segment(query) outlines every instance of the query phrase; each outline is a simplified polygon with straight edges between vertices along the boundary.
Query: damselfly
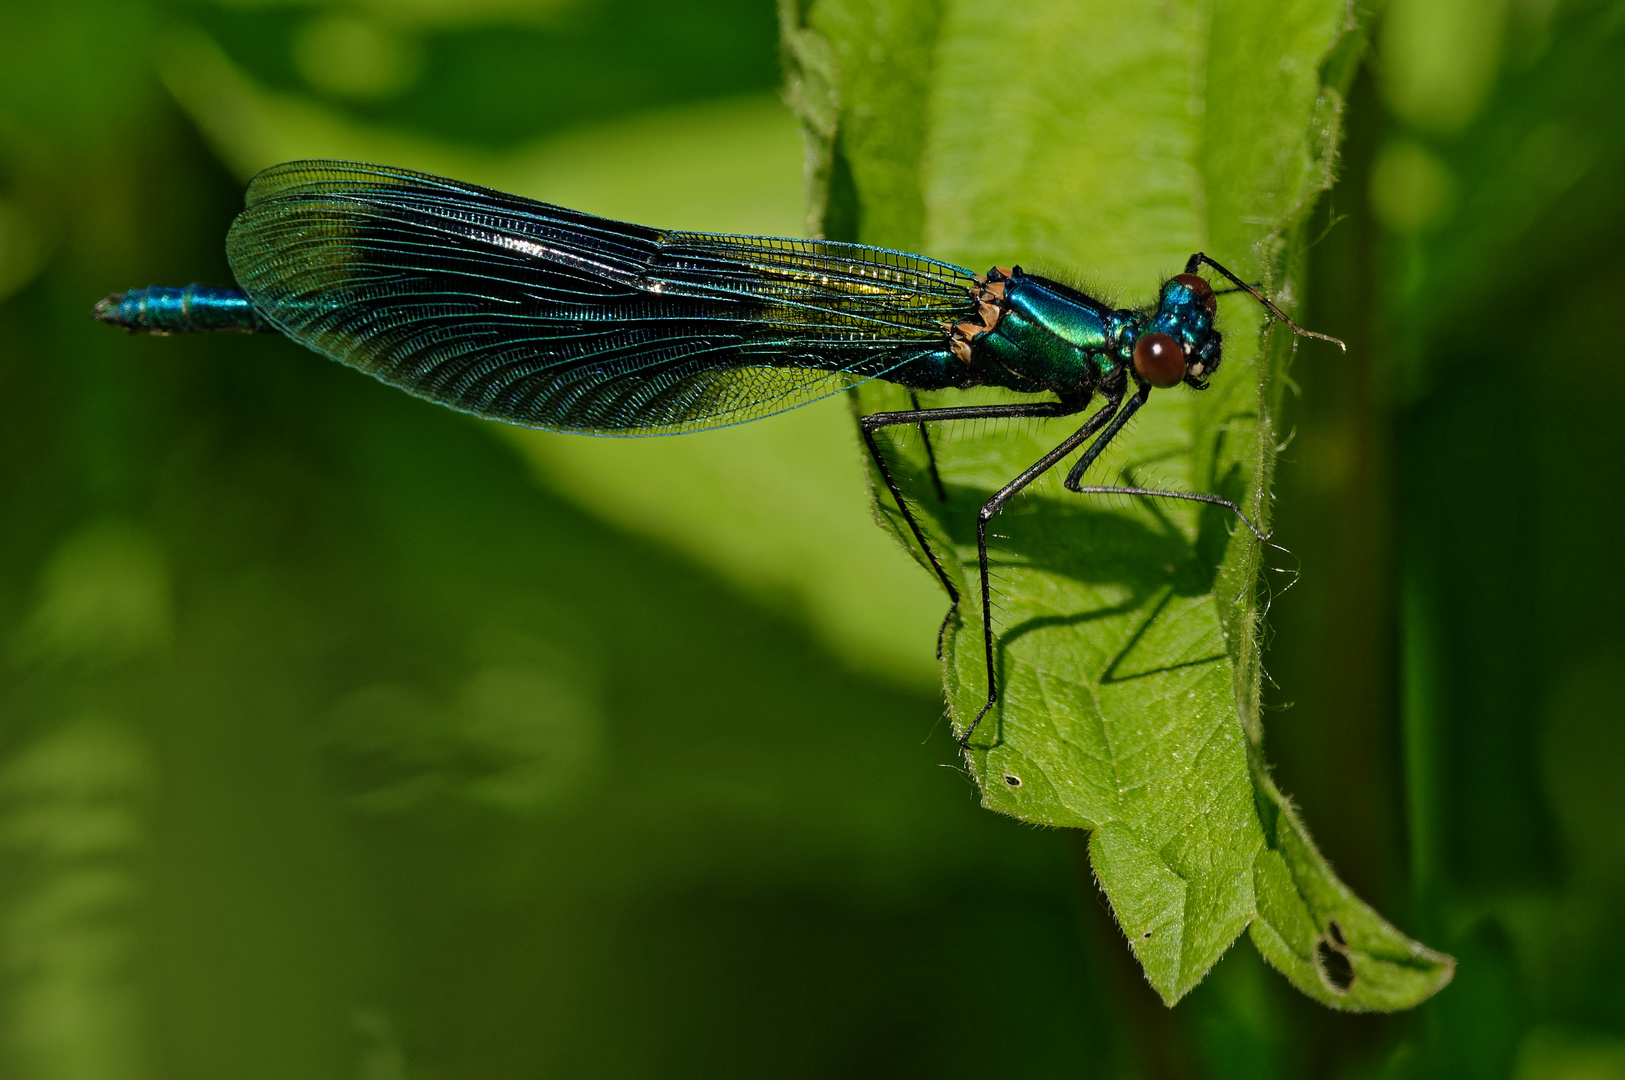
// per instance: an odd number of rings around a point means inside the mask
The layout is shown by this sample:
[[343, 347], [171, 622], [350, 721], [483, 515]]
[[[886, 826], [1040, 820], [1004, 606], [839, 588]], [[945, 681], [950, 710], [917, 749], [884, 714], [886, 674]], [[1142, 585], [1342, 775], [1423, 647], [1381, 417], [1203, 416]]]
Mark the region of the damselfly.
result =
[[985, 274], [903, 252], [838, 242], [668, 231], [614, 221], [468, 184], [385, 166], [307, 160], [275, 166], [256, 176], [227, 238], [227, 255], [240, 289], [150, 287], [111, 296], [95, 305], [96, 318], [136, 332], [273, 331], [424, 398], [481, 416], [549, 430], [620, 436], [672, 434], [739, 423], [778, 413], [875, 378], [916, 391], [999, 387], [1040, 400], [945, 408], [915, 408], [863, 417], [861, 433], [890, 494], [951, 601], [942, 629], [955, 617], [962, 595], [910, 508], [875, 438], [881, 428], [917, 424], [929, 451], [928, 423], [977, 419], [1066, 417], [1082, 412], [1098, 395], [1104, 403], [1077, 430], [993, 495], [978, 513], [977, 539], [987, 702], [959, 738], [963, 746], [998, 698], [987, 541], [989, 522], [1024, 488], [1082, 446], [1086, 448], [1064, 478], [1071, 492], [1192, 500], [1226, 508], [1262, 539], [1263, 535], [1237, 504], [1213, 494], [1082, 483], [1088, 469], [1158, 387], [1204, 389], [1222, 364], [1215, 291], [1197, 271], [1209, 267], [1302, 336], [1333, 340], [1301, 329], [1264, 295], [1203, 253], [1195, 254], [1146, 309], [1119, 309], [1016, 266]]

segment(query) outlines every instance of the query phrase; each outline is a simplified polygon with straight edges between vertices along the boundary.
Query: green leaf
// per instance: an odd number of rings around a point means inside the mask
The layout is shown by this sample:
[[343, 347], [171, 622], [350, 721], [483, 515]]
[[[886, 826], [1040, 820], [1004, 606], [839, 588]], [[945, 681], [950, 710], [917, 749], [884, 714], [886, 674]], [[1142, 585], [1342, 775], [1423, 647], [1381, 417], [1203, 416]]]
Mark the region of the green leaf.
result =
[[[917, 250], [979, 270], [1014, 263], [1065, 278], [1084, 268], [1092, 293], [1140, 304], [1195, 251], [1206, 251], [1290, 306], [1300, 287], [1303, 219], [1332, 178], [1342, 97], [1363, 46], [1362, 29], [1343, 0], [1243, 0], [1151, 6], [1058, 0], [990, 11], [980, 4], [820, 2], [787, 12], [793, 85], [818, 91], [790, 95], [805, 116], [826, 233]], [[1273, 554], [1222, 509], [1198, 504], [1080, 498], [1061, 489], [1062, 464], [995, 519], [990, 536], [999, 703], [976, 731], [966, 758], [988, 808], [1033, 822], [1091, 830], [1092, 867], [1151, 983], [1170, 1005], [1195, 986], [1244, 929], [1303, 992], [1339, 1009], [1395, 1009], [1417, 1004], [1450, 980], [1454, 962], [1402, 937], [1341, 886], [1268, 776], [1261, 753], [1259, 629]], [[1096, 482], [1222, 493], [1267, 527], [1279, 397], [1295, 341], [1243, 296], [1223, 300], [1224, 366], [1208, 392], [1160, 392], [1090, 473]], [[890, 451], [931, 539], [966, 597], [944, 638], [944, 680], [956, 730], [963, 733], [986, 699], [974, 525], [979, 506], [1074, 428], [1077, 420], [936, 426], [930, 434], [948, 496], [940, 503], [928, 481], [919, 433], [893, 428]], [[861, 413], [908, 406], [905, 393], [878, 383], [854, 395]], [[908, 546], [889, 496], [876, 501], [879, 518]], [[997, 394], [925, 394], [927, 406], [997, 398]], [[1307, 362], [1337, 363], [1334, 347], [1314, 343]]]

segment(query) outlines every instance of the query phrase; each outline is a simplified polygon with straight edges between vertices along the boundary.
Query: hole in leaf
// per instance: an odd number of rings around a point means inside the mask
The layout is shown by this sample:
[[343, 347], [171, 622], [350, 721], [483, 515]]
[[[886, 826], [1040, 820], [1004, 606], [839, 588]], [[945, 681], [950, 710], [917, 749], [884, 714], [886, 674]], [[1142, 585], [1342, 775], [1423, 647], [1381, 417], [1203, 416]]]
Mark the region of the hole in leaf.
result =
[[1018, 788], [1023, 784], [1019, 777], [1009, 774], [1005, 774], [1003, 778], [1007, 785], [1013, 788]]
[[1317, 940], [1316, 957], [1316, 965], [1323, 980], [1330, 990], [1338, 994], [1346, 994], [1355, 981], [1355, 972], [1351, 962], [1345, 953], [1324, 938]]
[[1328, 935], [1332, 942], [1339, 948], [1346, 948], [1346, 941], [1340, 926], [1337, 920], [1333, 919], [1328, 921]]
[[1147, 940], [1151, 938], [1154, 931], [1148, 930], [1141, 935], [1141, 940]]

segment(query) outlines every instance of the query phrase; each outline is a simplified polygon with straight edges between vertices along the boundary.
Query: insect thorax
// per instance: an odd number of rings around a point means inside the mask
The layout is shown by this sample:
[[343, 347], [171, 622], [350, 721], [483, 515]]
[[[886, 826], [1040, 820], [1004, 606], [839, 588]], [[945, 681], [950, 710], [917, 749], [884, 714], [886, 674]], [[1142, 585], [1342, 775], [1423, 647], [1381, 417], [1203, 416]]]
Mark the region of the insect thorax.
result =
[[971, 338], [971, 364], [978, 370], [979, 382], [1025, 392], [1051, 391], [1066, 396], [1099, 384], [1123, 364], [1118, 352], [1125, 328], [1138, 314], [1120, 312], [1067, 286], [1039, 276], [1026, 274], [1018, 267], [1008, 272], [992, 271], [988, 281], [1005, 272], [996, 320]]

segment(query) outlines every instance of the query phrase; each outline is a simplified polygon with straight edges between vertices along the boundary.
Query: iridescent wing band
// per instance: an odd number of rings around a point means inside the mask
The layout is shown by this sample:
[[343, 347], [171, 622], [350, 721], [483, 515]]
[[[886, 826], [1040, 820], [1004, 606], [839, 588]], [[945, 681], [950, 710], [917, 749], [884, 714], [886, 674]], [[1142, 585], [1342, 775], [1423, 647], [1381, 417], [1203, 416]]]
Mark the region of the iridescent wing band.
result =
[[277, 328], [310, 348], [423, 397], [466, 411], [536, 427], [604, 434], [664, 434], [739, 423], [794, 407], [946, 350], [943, 327], [968, 317], [976, 281], [967, 270], [901, 252], [833, 242], [666, 231], [614, 221], [425, 174], [349, 162], [305, 161], [276, 166], [256, 176], [226, 244], [233, 272], [258, 311]]

